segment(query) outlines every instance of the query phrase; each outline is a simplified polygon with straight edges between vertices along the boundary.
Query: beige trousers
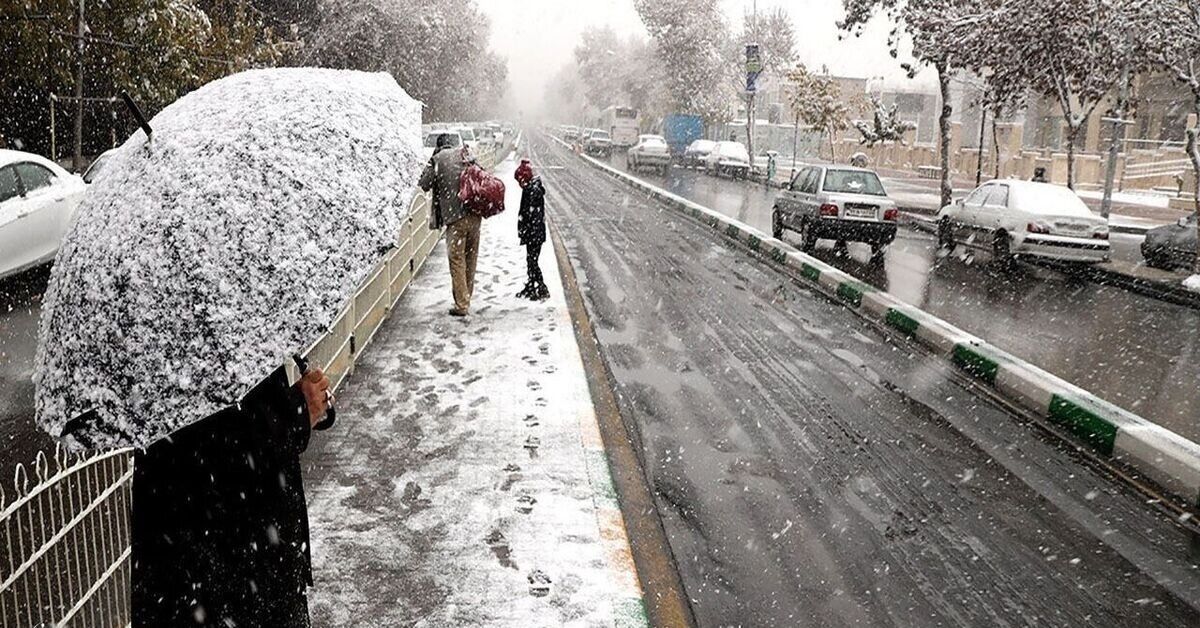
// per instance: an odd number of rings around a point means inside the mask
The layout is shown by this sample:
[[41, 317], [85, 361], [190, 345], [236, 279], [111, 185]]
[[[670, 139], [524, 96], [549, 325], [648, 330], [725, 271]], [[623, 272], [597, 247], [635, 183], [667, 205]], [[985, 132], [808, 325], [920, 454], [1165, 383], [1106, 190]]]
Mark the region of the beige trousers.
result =
[[469, 311], [473, 290], [480, 240], [481, 216], [469, 214], [447, 227], [447, 246], [455, 309], [464, 312]]

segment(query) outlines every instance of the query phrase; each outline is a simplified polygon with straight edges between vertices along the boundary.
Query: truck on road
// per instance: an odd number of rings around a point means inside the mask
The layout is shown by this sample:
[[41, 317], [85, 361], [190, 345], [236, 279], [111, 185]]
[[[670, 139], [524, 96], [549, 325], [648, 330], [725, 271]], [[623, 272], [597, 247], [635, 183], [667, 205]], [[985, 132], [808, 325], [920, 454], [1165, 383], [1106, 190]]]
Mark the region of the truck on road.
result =
[[702, 139], [704, 135], [704, 125], [702, 119], [697, 115], [675, 113], [665, 117], [662, 124], [662, 134], [666, 140], [673, 158], [682, 158], [687, 149], [695, 140]]

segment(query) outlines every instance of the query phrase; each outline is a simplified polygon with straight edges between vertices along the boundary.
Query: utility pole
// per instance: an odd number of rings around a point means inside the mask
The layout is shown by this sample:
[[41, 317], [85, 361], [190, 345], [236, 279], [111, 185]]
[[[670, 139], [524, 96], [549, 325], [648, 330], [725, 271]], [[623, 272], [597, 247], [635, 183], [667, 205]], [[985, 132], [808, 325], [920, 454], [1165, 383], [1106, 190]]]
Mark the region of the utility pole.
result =
[[1112, 134], [1106, 168], [1105, 184], [1101, 208], [1101, 216], [1107, 219], [1110, 214], [1112, 202], [1112, 195], [1116, 171], [1116, 162], [1119, 152], [1121, 140], [1124, 134], [1124, 126], [1132, 122], [1123, 119], [1126, 113], [1130, 75], [1130, 70], [1127, 63], [1122, 70], [1119, 92], [1113, 117], [1102, 119], [1112, 123]]
[[83, 96], [84, 68], [84, 53], [86, 33], [85, 14], [85, 0], [78, 0], [77, 33], [77, 70], [74, 93], [76, 104], [74, 127], [74, 147], [72, 163], [72, 169], [78, 173], [82, 168], [82, 148], [83, 114], [84, 101]]

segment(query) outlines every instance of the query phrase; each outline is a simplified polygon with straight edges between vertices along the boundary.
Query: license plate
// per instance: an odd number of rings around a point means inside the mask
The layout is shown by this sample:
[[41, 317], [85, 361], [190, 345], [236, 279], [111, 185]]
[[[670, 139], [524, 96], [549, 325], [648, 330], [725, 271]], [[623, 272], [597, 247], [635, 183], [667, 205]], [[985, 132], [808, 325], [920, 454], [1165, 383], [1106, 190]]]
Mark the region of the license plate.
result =
[[876, 212], [874, 208], [866, 208], [847, 206], [844, 213], [845, 217], [854, 218], [875, 219], [876, 215]]

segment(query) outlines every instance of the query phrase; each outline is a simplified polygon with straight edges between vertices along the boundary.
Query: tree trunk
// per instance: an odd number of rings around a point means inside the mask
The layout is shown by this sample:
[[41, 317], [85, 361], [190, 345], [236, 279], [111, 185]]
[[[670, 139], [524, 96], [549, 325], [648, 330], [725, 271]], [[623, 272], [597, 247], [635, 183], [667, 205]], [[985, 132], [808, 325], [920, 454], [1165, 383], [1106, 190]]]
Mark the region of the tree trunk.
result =
[[940, 182], [941, 208], [950, 205], [952, 198], [952, 188], [950, 180], [950, 119], [952, 112], [950, 101], [950, 79], [948, 63], [944, 60], [940, 60], [936, 65], [938, 76], [941, 101], [941, 110], [939, 116], [940, 148], [940, 161], [941, 165]]
[[1073, 128], [1069, 127], [1067, 139], [1067, 187], [1074, 191], [1074, 171], [1075, 143], [1077, 134], [1080, 127]]
[[793, 146], [792, 175], [794, 176], [797, 164], [798, 143], [799, 127], [800, 119], [798, 115], [795, 119], [794, 134]]
[[1194, 209], [1198, 216], [1197, 225], [1197, 244], [1196, 257], [1193, 264], [1193, 273], [1200, 274], [1200, 146], [1198, 146], [1197, 137], [1200, 129], [1194, 128], [1187, 129], [1187, 151], [1193, 167], [1194, 176], [1196, 177], [1196, 184], [1193, 189], [1194, 193], [1194, 199], [1193, 203]]
[[993, 112], [992, 123], [991, 122], [992, 130], [994, 161], [994, 179], [1001, 179], [1001, 163], [1000, 165], [1001, 153], [998, 141], [997, 120], [997, 112]]
[[826, 131], [829, 141], [830, 148], [831, 154], [831, 163], [836, 163], [837, 159], [836, 152], [836, 146], [834, 140], [834, 132], [831, 127], [827, 127]]

